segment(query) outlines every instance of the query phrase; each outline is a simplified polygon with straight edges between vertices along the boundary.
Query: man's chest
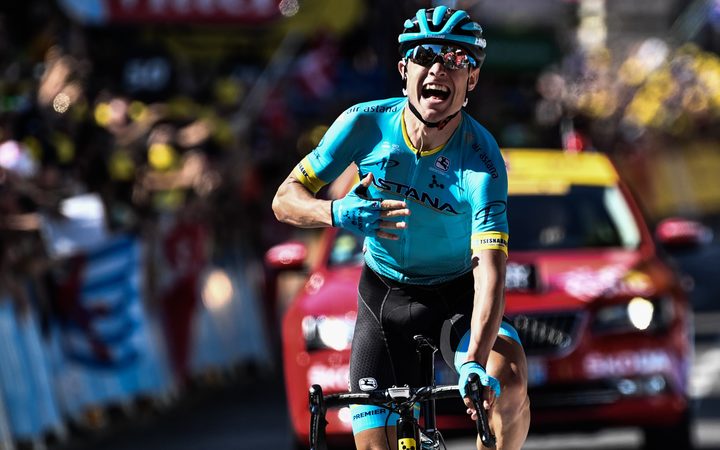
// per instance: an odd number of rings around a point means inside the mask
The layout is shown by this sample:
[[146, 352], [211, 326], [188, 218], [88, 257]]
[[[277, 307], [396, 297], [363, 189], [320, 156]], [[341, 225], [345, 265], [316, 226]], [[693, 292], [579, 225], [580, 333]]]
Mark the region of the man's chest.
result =
[[464, 208], [464, 193], [459, 180], [460, 168], [460, 161], [446, 148], [420, 156], [409, 148], [401, 139], [381, 141], [358, 161], [360, 172], [363, 176], [369, 172], [373, 172], [374, 180], [373, 186], [384, 198], [405, 199], [434, 211], [453, 215], [460, 214]]

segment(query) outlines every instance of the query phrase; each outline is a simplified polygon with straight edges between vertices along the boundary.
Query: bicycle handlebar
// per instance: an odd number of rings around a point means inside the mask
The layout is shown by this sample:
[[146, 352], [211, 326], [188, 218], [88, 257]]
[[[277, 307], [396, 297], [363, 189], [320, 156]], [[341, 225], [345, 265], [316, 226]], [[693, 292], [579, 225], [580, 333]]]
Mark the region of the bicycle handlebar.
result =
[[[347, 406], [354, 404], [374, 405], [386, 407], [393, 404], [399, 408], [405, 405], [432, 399], [459, 398], [458, 385], [451, 385], [415, 388], [407, 387], [399, 387], [361, 393], [350, 393], [323, 395], [320, 385], [313, 385], [309, 392], [309, 408], [311, 413], [310, 434], [310, 450], [327, 450], [325, 431], [325, 413], [328, 408]], [[478, 433], [484, 446], [491, 448], [495, 446], [495, 437], [489, 429], [487, 413], [482, 404], [482, 385], [477, 374], [471, 374], [468, 378], [468, 392], [477, 412], [476, 427]]]
[[353, 404], [376, 405], [380, 406], [393, 403], [399, 406], [406, 403], [413, 403], [431, 399], [457, 398], [459, 394], [457, 385], [449, 385], [445, 386], [425, 387], [418, 388], [402, 387], [395, 387], [382, 390], [358, 393], [331, 394], [323, 397], [326, 407], [339, 407]]

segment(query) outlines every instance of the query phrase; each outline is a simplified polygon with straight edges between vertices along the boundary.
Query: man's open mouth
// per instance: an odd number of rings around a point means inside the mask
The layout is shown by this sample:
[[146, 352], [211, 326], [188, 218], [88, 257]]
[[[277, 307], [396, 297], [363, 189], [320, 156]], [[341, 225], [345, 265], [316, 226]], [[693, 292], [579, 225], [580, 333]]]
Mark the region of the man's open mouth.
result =
[[433, 98], [433, 97], [442, 100], [446, 100], [450, 95], [450, 89], [445, 86], [430, 83], [423, 86], [421, 90], [421, 96], [426, 99]]

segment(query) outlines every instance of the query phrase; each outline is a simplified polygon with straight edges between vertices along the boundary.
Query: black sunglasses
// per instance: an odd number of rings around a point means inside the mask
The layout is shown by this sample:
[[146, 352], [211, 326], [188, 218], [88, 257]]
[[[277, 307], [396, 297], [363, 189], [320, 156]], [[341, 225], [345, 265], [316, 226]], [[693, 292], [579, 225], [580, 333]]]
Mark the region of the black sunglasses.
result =
[[430, 67], [436, 62], [440, 62], [447, 70], [453, 70], [478, 67], [476, 60], [463, 49], [459, 47], [435, 44], [421, 44], [408, 50], [405, 56], [411, 61], [424, 67]]

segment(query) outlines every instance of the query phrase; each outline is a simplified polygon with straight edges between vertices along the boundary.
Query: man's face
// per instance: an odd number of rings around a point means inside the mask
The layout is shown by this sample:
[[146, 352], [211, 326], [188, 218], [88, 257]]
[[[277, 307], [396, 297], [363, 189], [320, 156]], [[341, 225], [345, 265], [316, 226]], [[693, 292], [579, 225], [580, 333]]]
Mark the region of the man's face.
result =
[[438, 60], [429, 67], [425, 67], [408, 59], [399, 61], [398, 67], [402, 76], [407, 76], [407, 94], [409, 99], [426, 121], [435, 122], [443, 119], [461, 109], [466, 96], [466, 85], [468, 90], [473, 90], [477, 82], [479, 70], [472, 68], [457, 69], [453, 70], [445, 68]]

